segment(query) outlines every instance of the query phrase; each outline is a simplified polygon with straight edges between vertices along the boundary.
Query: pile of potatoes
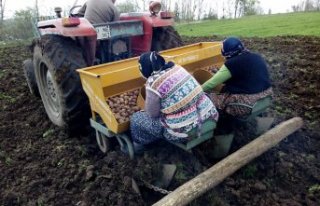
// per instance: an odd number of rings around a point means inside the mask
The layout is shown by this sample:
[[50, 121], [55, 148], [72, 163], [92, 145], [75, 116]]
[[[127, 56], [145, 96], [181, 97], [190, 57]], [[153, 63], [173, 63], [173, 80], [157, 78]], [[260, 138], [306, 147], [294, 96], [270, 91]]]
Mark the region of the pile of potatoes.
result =
[[210, 66], [203, 68], [204, 70], [208, 71], [212, 74], [215, 74], [219, 69], [220, 68], [216, 65], [211, 65], [213, 66]]
[[136, 90], [127, 92], [114, 96], [107, 99], [107, 102], [111, 109], [118, 123], [123, 123], [129, 121], [129, 117], [134, 113], [140, 110], [140, 108], [137, 104], [137, 100], [139, 93], [139, 89]]

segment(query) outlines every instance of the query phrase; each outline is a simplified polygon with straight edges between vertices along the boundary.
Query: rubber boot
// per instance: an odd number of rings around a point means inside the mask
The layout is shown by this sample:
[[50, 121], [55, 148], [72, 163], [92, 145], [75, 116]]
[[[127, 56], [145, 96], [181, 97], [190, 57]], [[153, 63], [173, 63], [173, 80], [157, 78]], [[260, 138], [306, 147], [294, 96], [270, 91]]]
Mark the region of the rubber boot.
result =
[[133, 142], [133, 147], [135, 155], [136, 154], [142, 154], [145, 150], [145, 148], [143, 144], [138, 144], [140, 143]]
[[[143, 153], [145, 150], [145, 148], [143, 144], [138, 144], [140, 143], [133, 142], [133, 150], [134, 154], [138, 155]], [[128, 147], [124, 146], [126, 147], [122, 147], [121, 150], [122, 152], [128, 155], [129, 154]]]
[[216, 159], [219, 159], [224, 157], [227, 156], [228, 153], [231, 147], [232, 142], [235, 134], [231, 133], [230, 134], [214, 136], [214, 139], [215, 143], [214, 148], [212, 153], [212, 157]]

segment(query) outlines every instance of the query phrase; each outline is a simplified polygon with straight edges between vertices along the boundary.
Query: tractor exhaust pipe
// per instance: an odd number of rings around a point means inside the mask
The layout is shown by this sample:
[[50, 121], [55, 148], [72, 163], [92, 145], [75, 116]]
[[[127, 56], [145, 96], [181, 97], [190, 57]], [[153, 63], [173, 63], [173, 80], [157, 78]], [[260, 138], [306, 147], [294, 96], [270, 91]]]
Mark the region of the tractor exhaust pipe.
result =
[[57, 18], [61, 18], [62, 16], [61, 17], [62, 8], [60, 7], [55, 7], [54, 10], [56, 14]]

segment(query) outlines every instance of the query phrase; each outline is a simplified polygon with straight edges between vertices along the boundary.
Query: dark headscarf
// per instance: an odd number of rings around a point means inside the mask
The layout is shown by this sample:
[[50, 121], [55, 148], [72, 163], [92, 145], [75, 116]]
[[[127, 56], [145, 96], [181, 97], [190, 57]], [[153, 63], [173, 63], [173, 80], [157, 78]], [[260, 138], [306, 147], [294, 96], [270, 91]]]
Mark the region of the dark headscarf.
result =
[[227, 37], [223, 42], [223, 46], [221, 50], [222, 55], [226, 57], [226, 58], [230, 58], [236, 56], [240, 54], [244, 51], [246, 51], [246, 49], [240, 39], [235, 37]]
[[139, 68], [142, 75], [146, 78], [150, 77], [153, 73], [156, 73], [166, 69], [174, 66], [174, 64], [175, 63], [171, 62], [166, 63], [164, 58], [156, 52], [154, 51], [152, 52], [146, 52], [141, 55], [139, 59], [140, 68], [139, 66]]

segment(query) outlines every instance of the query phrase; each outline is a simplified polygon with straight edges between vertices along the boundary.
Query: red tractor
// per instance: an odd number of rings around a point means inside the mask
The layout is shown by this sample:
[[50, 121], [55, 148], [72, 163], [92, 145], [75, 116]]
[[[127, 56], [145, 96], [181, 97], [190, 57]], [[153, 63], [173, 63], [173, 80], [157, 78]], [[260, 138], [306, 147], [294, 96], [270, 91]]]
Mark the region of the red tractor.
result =
[[61, 18], [61, 9], [55, 9], [58, 18], [37, 22], [37, 29], [40, 37], [35, 39], [32, 46], [33, 55], [33, 59], [25, 60], [23, 66], [28, 84], [31, 93], [41, 98], [48, 116], [53, 123], [59, 126], [68, 128], [71, 130], [75, 129], [87, 122], [90, 114], [88, 100], [82, 88], [79, 76], [75, 69], [77, 69], [136, 56], [144, 52], [152, 50], [158, 51], [177, 47], [182, 45], [181, 38], [172, 26], [174, 22], [172, 13], [164, 11], [160, 12], [161, 3], [153, 3], [150, 7], [150, 12], [136, 13], [127, 13], [121, 14], [119, 21], [95, 25], [90, 24], [85, 18], [72, 17], [73, 7], [70, 11], [69, 18]]

